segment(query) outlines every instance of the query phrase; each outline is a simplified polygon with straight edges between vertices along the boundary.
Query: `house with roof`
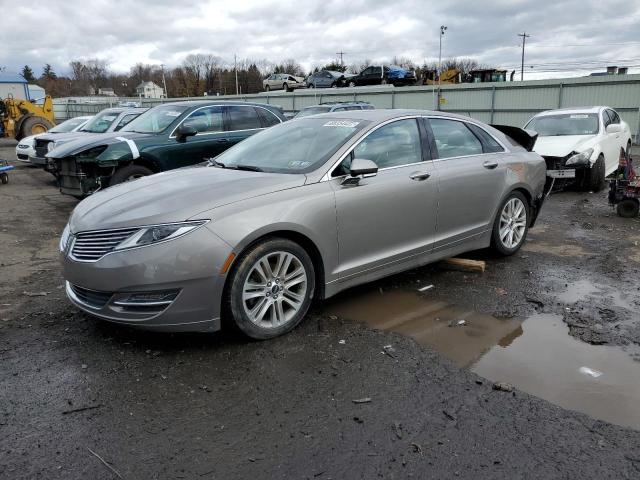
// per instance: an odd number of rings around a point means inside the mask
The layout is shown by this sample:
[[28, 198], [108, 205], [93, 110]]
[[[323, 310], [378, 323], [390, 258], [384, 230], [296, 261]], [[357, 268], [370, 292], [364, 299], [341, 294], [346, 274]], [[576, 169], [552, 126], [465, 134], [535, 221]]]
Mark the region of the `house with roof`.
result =
[[164, 93], [163, 88], [151, 81], [142, 81], [136, 88], [136, 95], [142, 98], [162, 98], [165, 96]]

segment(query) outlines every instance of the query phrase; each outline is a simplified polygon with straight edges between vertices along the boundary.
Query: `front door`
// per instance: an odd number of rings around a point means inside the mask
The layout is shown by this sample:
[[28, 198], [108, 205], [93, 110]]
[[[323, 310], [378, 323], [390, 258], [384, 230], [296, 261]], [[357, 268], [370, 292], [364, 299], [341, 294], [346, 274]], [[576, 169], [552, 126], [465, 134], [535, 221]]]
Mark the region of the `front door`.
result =
[[[337, 215], [339, 259], [337, 271], [332, 273], [347, 281], [350, 277], [391, 268], [402, 260], [428, 253], [433, 240], [437, 210], [437, 184], [433, 163], [429, 158], [428, 152], [424, 152], [420, 130], [416, 119], [398, 120], [374, 130], [360, 142], [333, 173], [331, 182], [335, 192]], [[346, 186], [342, 184], [353, 158], [363, 158], [374, 161], [380, 168], [376, 176], [362, 179], [358, 185]]]
[[175, 137], [175, 132], [169, 137], [164, 148], [164, 156], [168, 161], [170, 168], [178, 168], [199, 163], [207, 159], [218, 155], [228, 148], [229, 142], [223, 127], [223, 106], [209, 106], [194, 110], [181, 124], [191, 126], [197, 130], [198, 134], [180, 141]]
[[505, 150], [484, 130], [483, 141], [462, 121], [438, 118], [430, 118], [428, 122], [434, 138], [438, 157], [435, 164], [438, 175], [439, 203], [438, 226], [434, 246], [434, 251], [442, 250], [481, 234], [491, 227], [503, 193], [507, 162], [501, 152]]

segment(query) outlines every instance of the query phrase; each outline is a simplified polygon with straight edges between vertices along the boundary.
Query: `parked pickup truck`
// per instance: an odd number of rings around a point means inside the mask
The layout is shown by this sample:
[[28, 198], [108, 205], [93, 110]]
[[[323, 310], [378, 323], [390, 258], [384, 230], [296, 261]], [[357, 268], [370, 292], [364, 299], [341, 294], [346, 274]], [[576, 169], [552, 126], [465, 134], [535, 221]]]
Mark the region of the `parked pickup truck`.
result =
[[55, 148], [47, 154], [58, 178], [60, 192], [82, 198], [103, 188], [159, 172], [196, 164], [221, 153], [228, 148], [263, 129], [282, 122], [286, 120], [281, 110], [271, 105], [255, 103], [215, 101], [178, 102], [160, 105], [144, 113], [118, 132], [99, 135], [84, 139], [78, 139]]

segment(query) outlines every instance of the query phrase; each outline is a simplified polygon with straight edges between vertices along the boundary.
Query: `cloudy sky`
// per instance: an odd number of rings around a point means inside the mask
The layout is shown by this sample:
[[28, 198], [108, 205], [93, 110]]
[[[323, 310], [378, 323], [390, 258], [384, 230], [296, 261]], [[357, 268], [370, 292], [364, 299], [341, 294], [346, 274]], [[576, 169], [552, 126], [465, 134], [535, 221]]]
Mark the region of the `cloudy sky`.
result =
[[437, 1], [397, 0], [296, 0], [239, 0], [235, 1], [203, 0], [54, 0], [44, 1], [0, 0], [0, 11], [5, 20], [0, 31], [0, 64], [8, 71], [17, 71], [27, 63], [39, 76], [43, 63], [51, 63], [58, 74], [68, 74], [68, 63], [75, 59], [99, 58], [107, 60], [112, 70], [125, 72], [137, 62], [177, 66], [189, 53], [213, 53], [232, 63], [234, 52], [240, 58], [279, 60], [293, 58], [308, 68], [336, 59], [336, 52], [343, 51], [346, 64], [358, 63], [364, 60], [387, 61], [394, 56], [408, 57], [417, 62], [437, 60], [439, 27], [442, 23], [448, 27], [443, 43], [443, 57], [473, 57], [484, 63], [512, 70], [520, 66], [521, 38], [516, 35], [524, 31], [530, 34], [526, 52], [526, 79], [585, 74], [611, 64], [640, 66], [640, 0], [441, 0]]

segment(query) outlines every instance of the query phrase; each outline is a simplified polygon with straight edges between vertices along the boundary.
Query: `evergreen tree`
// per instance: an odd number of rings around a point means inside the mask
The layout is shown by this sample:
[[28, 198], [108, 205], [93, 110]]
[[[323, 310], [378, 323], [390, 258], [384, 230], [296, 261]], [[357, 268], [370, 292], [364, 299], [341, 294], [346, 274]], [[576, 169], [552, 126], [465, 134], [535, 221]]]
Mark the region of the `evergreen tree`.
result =
[[36, 80], [34, 76], [33, 71], [28, 65], [25, 65], [22, 70], [21, 74], [25, 80], [26, 80], [30, 83], [34, 82]]
[[49, 64], [45, 64], [41, 78], [47, 80], [53, 80], [57, 78], [57, 76], [53, 70], [52, 66]]

